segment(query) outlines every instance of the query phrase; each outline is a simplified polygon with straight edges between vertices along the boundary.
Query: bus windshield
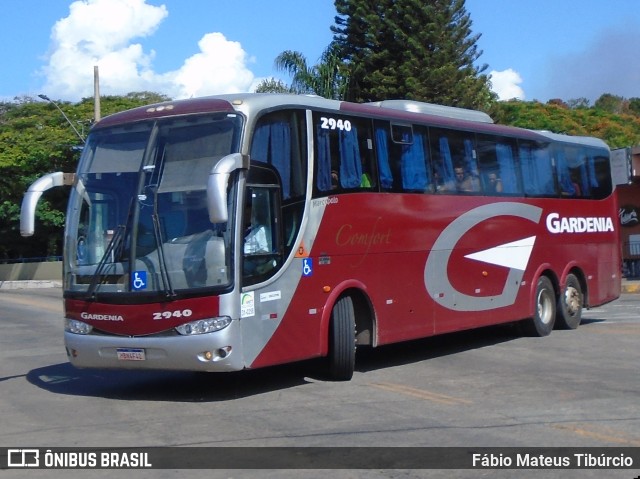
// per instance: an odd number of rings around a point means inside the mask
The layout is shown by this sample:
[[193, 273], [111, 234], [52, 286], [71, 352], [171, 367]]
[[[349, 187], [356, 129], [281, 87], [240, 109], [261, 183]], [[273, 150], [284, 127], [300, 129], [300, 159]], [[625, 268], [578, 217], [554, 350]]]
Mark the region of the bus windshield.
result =
[[238, 114], [201, 115], [95, 129], [90, 135], [79, 166], [76, 184], [70, 199], [67, 221], [65, 279], [67, 289], [78, 293], [85, 292], [91, 295], [113, 292], [160, 293], [172, 296], [183, 290], [228, 286], [232, 282], [230, 263], [230, 236], [226, 223], [212, 224], [209, 220], [206, 199], [207, 180], [212, 167], [225, 156], [238, 151], [242, 120]]

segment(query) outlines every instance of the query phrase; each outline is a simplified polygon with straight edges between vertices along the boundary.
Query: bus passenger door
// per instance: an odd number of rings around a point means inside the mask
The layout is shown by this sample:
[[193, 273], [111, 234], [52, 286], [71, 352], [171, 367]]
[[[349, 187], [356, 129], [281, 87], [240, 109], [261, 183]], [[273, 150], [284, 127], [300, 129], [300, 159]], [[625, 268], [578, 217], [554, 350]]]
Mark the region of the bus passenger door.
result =
[[267, 280], [283, 265], [283, 241], [281, 213], [281, 190], [277, 175], [271, 167], [262, 165], [252, 165], [248, 178], [242, 216], [242, 260], [243, 286], [248, 286]]

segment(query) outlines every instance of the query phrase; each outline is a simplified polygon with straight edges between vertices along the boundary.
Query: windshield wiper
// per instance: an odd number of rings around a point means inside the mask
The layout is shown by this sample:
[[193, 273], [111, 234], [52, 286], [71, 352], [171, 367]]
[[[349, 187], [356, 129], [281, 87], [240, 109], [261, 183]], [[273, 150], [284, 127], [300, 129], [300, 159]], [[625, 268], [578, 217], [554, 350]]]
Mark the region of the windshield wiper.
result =
[[119, 248], [123, 241], [126, 225], [119, 225], [116, 230], [95, 270], [88, 290], [89, 295], [92, 300], [96, 300], [96, 292], [99, 280], [108, 261], [113, 255], [114, 260], [111, 263], [115, 263], [115, 252]]
[[163, 285], [163, 289], [167, 297], [177, 296], [172, 286], [170, 278], [167, 271], [164, 252], [162, 235], [160, 225], [159, 217], [154, 207], [154, 211], [152, 214], [152, 220], [154, 233], [154, 237], [156, 242], [158, 257], [158, 264], [160, 271], [160, 277]]

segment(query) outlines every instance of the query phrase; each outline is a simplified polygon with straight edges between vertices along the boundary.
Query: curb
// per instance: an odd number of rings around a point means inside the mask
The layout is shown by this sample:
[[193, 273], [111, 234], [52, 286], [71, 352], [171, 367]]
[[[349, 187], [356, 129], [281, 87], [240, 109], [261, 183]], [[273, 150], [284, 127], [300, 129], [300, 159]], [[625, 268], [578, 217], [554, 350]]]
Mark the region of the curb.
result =
[[62, 288], [62, 281], [48, 280], [29, 280], [27, 281], [0, 281], [0, 289], [5, 289], [9, 290], [22, 289], [51, 288]]

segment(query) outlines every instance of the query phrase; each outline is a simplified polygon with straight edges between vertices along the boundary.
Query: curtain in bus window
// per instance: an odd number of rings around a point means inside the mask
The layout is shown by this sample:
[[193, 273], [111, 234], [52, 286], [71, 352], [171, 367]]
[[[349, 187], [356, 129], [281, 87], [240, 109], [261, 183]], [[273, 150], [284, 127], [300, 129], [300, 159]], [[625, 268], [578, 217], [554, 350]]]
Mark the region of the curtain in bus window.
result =
[[518, 193], [518, 186], [512, 147], [508, 144], [496, 143], [496, 155], [500, 171], [500, 178], [502, 182], [503, 189], [502, 192], [507, 194], [512, 193]]
[[110, 142], [104, 141], [96, 146], [90, 168], [90, 173], [103, 173], [118, 172], [122, 173], [131, 172], [137, 172], [140, 168], [140, 166], [143, 156], [144, 149], [148, 140], [148, 133], [142, 132], [145, 134], [128, 135], [135, 140], [141, 141], [124, 141], [124, 135], [113, 135], [119, 140], [123, 142], [119, 144], [115, 141]]
[[585, 154], [587, 162], [588, 173], [590, 185], [591, 188], [598, 188], [599, 184], [596, 173], [595, 168], [596, 157], [592, 154]]
[[572, 180], [569, 169], [564, 149], [560, 148], [556, 150], [557, 170], [558, 179], [562, 193], [566, 195], [572, 196], [577, 194], [577, 190], [575, 185]]
[[473, 146], [473, 141], [470, 139], [465, 139], [463, 143], [464, 143], [464, 158], [465, 170], [471, 175], [476, 178], [480, 177], [479, 176], [479, 171], [476, 158], [474, 157]]
[[532, 146], [528, 145], [522, 143], [519, 147], [519, 155], [522, 171], [524, 191], [526, 195], [536, 195], [541, 193], [535, 167], [535, 163]]
[[551, 195], [555, 194], [555, 190], [550, 160], [547, 149], [533, 147], [530, 145], [524, 144], [520, 146], [519, 154], [522, 170], [523, 182], [525, 194], [530, 196], [545, 195]]
[[316, 128], [317, 158], [317, 171], [316, 186], [321, 191], [327, 191], [331, 190], [331, 164], [330, 143], [329, 130], [323, 129], [319, 123]]
[[555, 185], [550, 153], [548, 146], [547, 148], [539, 148], [534, 151], [534, 162], [538, 178], [541, 194], [552, 195], [557, 194]]
[[421, 134], [417, 133], [413, 135], [413, 143], [402, 145], [401, 160], [401, 171], [404, 190], [425, 192], [429, 180], [426, 168], [426, 162], [423, 138]]
[[438, 172], [444, 185], [455, 184], [455, 177], [452, 159], [448, 139], [447, 137], [439, 137], [440, 159], [440, 165], [438, 165]]
[[[221, 158], [223, 153], [228, 153], [230, 149], [231, 128], [226, 128], [222, 127], [212, 131], [211, 124], [203, 124], [191, 127], [182, 127], [171, 129], [167, 134], [167, 140], [164, 153], [164, 167], [160, 183], [158, 187], [157, 193], [205, 190], [208, 176], [215, 161]], [[227, 149], [221, 149], [225, 144]]]
[[290, 198], [291, 155], [291, 142], [289, 124], [285, 122], [280, 122], [271, 124], [271, 163], [279, 173], [281, 178], [282, 184], [283, 198], [286, 199]]
[[291, 158], [291, 141], [289, 125], [287, 122], [275, 122], [261, 125], [255, 130], [251, 153], [252, 159], [272, 165], [278, 172], [282, 182], [283, 194], [284, 200], [290, 198]]
[[588, 160], [585, 150], [579, 152], [578, 158], [580, 163], [579, 165], [580, 185], [579, 183], [581, 195], [587, 197], [591, 195], [591, 186], [588, 168]]
[[251, 149], [251, 160], [267, 163], [268, 161], [268, 154], [270, 131], [269, 124], [262, 124], [256, 128], [253, 137], [253, 141]]
[[357, 136], [357, 130], [354, 125], [350, 131], [342, 130], [338, 131], [340, 156], [340, 183], [343, 188], [355, 188], [360, 186], [362, 175], [362, 167]]
[[386, 129], [379, 127], [375, 131], [376, 136], [378, 163], [381, 185], [383, 189], [391, 189], [393, 186], [393, 178], [389, 163], [389, 155], [387, 135]]

